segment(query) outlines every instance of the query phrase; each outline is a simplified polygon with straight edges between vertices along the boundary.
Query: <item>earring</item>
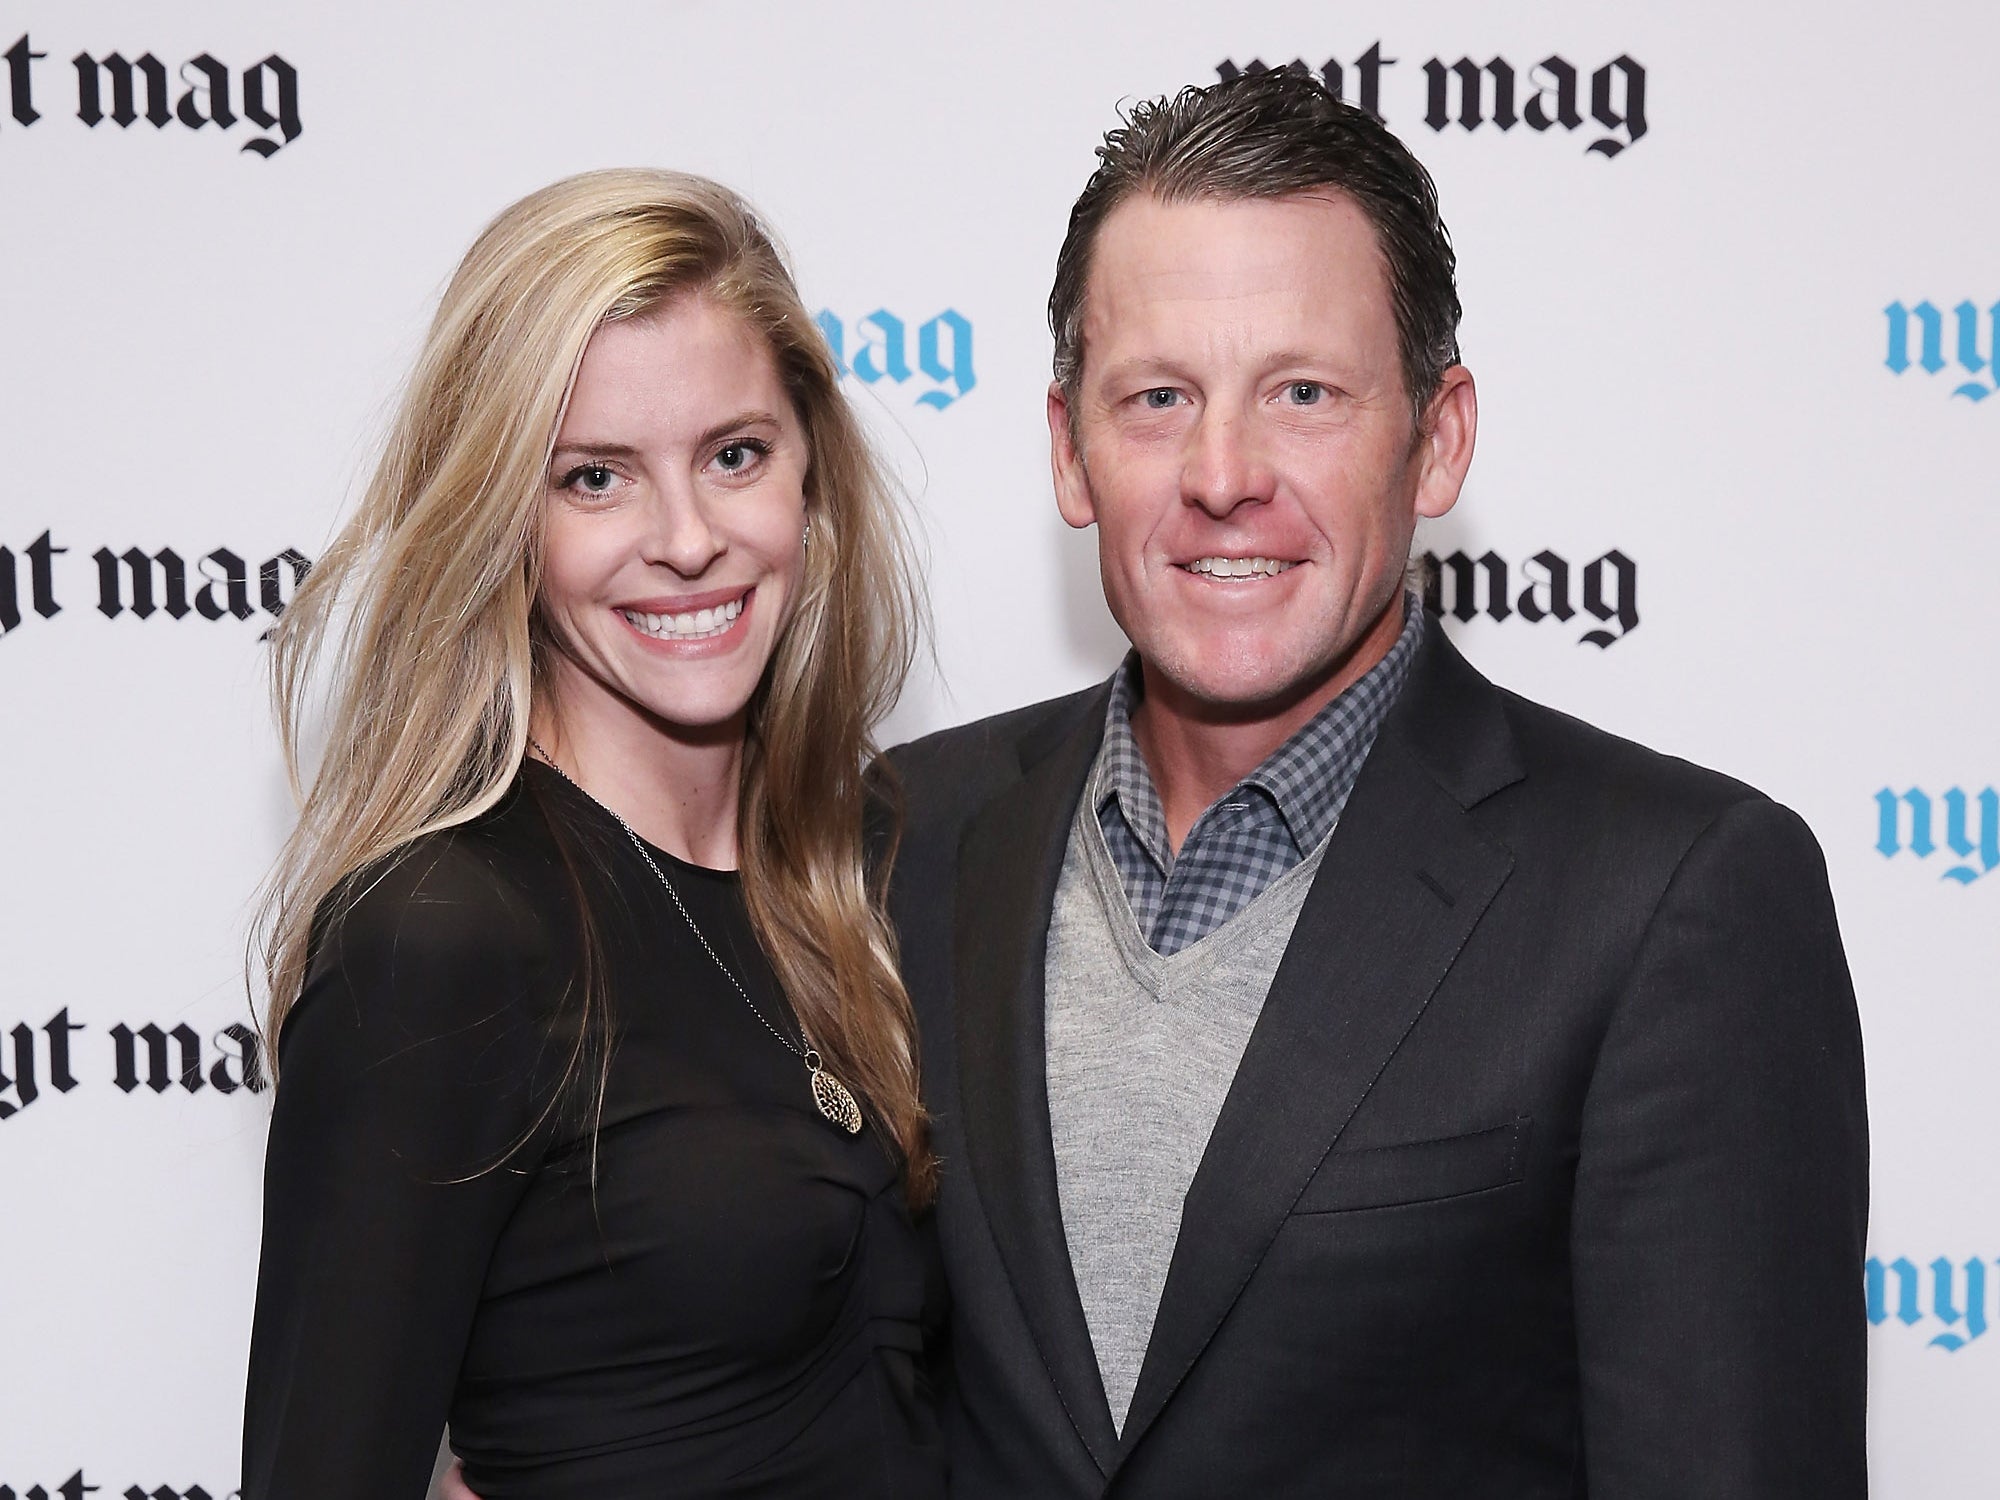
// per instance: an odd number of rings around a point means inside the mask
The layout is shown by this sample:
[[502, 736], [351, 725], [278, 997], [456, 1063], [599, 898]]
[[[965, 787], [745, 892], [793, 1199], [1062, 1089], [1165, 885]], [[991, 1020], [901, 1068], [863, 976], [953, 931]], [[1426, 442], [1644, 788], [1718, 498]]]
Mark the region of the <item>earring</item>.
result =
[[809, 518], [805, 524], [802, 536], [802, 547], [809, 549], [812, 536], [812, 524]]

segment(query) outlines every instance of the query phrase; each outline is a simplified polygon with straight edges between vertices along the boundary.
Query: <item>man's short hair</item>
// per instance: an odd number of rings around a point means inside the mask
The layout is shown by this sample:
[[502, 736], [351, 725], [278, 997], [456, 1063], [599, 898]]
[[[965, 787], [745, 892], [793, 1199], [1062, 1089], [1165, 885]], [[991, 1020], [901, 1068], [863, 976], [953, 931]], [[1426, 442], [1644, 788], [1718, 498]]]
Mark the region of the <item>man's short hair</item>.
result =
[[1387, 128], [1367, 112], [1344, 103], [1310, 74], [1283, 69], [1247, 74], [1133, 105], [1096, 151], [1100, 163], [1073, 207], [1048, 306], [1055, 342], [1054, 373], [1074, 412], [1084, 353], [1082, 329], [1085, 295], [1097, 234], [1112, 210], [1134, 193], [1146, 193], [1165, 203], [1282, 198], [1331, 188], [1351, 198], [1371, 222], [1385, 263], [1399, 336], [1402, 373], [1415, 418], [1419, 423], [1446, 370], [1460, 359], [1456, 333], [1462, 311], [1455, 285], [1455, 257], [1429, 172]]

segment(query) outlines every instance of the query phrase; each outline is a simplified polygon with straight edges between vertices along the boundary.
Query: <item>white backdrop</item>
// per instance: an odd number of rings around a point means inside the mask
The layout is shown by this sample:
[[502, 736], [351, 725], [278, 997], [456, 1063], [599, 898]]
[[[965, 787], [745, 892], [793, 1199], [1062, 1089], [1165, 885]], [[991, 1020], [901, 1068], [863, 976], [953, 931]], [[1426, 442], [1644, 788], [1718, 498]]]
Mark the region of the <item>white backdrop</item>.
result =
[[[1463, 341], [1485, 411], [1466, 498], [1419, 546], [1507, 565], [1503, 611], [1481, 584], [1451, 629], [1503, 684], [1761, 785], [1805, 814], [1827, 849], [1866, 1024], [1874, 1130], [1873, 1450], [1878, 1494], [1948, 1500], [1994, 1494], [2000, 1461], [1985, 1432], [2000, 1391], [2000, 1200], [1996, 990], [2000, 752], [1989, 662], [2000, 615], [1993, 355], [2000, 324], [1992, 138], [2000, 12], [1985, 3], [1425, 3], [869, 5], [351, 0], [341, 7], [33, 1], [0, 5], [0, 997], [0, 1483], [17, 1494], [234, 1489], [267, 1095], [243, 1086], [241, 948], [250, 899], [288, 816], [262, 695], [265, 560], [281, 606], [292, 552], [315, 556], [354, 492], [442, 281], [482, 223], [519, 194], [578, 169], [635, 162], [707, 172], [750, 194], [788, 241], [810, 304], [840, 321], [859, 398], [907, 482], [931, 563], [937, 670], [915, 684], [890, 728], [894, 738], [1071, 689], [1105, 673], [1121, 647], [1097, 594], [1092, 543], [1060, 526], [1046, 479], [1044, 298], [1067, 211], [1117, 103], [1258, 61], [1340, 65], [1351, 98], [1372, 73], [1381, 111], [1435, 172], [1462, 261]], [[1464, 127], [1458, 59], [1512, 68], [1515, 123], [1503, 131], [1490, 69], [1478, 129]], [[1528, 619], [1517, 600], [1562, 563], [1572, 617]], [[144, 550], [156, 608], [140, 618], [123, 553]], [[101, 62], [114, 52], [135, 64], [128, 111]], [[1575, 129], [1560, 114], [1562, 64], [1577, 77]], [[162, 548], [186, 566], [185, 609], [171, 593]], [[937, 319], [935, 370], [922, 367], [920, 329]], [[168, 88], [150, 120], [147, 56]], [[1449, 92], [1432, 121], [1428, 61]]]

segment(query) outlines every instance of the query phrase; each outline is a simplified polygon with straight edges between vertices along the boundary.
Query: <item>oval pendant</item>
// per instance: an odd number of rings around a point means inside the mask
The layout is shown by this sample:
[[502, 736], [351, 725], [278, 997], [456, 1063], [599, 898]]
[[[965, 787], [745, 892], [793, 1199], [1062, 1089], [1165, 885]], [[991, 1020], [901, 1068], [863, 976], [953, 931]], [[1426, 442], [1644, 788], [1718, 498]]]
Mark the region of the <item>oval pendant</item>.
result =
[[851, 1136], [859, 1133], [864, 1122], [862, 1114], [850, 1091], [833, 1075], [821, 1066], [811, 1071], [812, 1092], [816, 1107], [829, 1122]]

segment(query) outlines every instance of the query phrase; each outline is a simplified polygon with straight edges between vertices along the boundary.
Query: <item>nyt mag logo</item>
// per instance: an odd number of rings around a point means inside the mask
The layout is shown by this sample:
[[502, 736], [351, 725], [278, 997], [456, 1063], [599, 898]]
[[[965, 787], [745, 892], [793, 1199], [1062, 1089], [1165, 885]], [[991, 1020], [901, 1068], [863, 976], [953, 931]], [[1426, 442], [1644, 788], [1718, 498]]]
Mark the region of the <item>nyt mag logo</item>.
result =
[[1946, 319], [1938, 307], [1926, 300], [1909, 307], [1899, 300], [1884, 308], [1887, 325], [1886, 367], [1899, 377], [1915, 366], [1933, 377], [1950, 370], [1953, 377], [1961, 377], [1950, 393], [1977, 403], [1996, 393], [1994, 360], [2000, 347], [2000, 302], [1982, 310], [1968, 298], [1951, 309], [1951, 361], [1946, 358]]
[[1892, 1320], [1923, 1333], [1936, 1329], [1927, 1346], [1955, 1353], [1983, 1335], [1989, 1329], [1987, 1261], [1976, 1255], [1957, 1265], [1942, 1255], [1923, 1268], [1902, 1255], [1886, 1263], [1873, 1255], [1865, 1262], [1864, 1283], [1868, 1323], [1879, 1328]]
[[2000, 865], [2000, 795], [1990, 786], [1974, 794], [1955, 787], [1934, 798], [1916, 787], [1898, 793], [1887, 786], [1876, 793], [1878, 832], [1876, 849], [1884, 858], [1894, 858], [1905, 852], [1924, 861], [1942, 852], [1958, 857], [1942, 871], [1941, 878], [1967, 886]]
[[[200, 132], [212, 126], [224, 138], [244, 121], [264, 132], [241, 143], [239, 150], [267, 160], [302, 135], [299, 71], [277, 53], [237, 70], [205, 51], [181, 63], [174, 72], [149, 50], [130, 57], [115, 49], [98, 56], [82, 50], [73, 57], [75, 118], [92, 131], [108, 122], [127, 134], [142, 120], [156, 133], [173, 127]], [[0, 55], [0, 94], [15, 126], [27, 131], [43, 119], [42, 103], [53, 105], [55, 84], [36, 64], [50, 62], [48, 51], [35, 49], [27, 32]]]
[[973, 324], [958, 311], [948, 308], [916, 326], [914, 339], [915, 365], [911, 364], [912, 340], [908, 321], [883, 307], [851, 321], [828, 309], [818, 313], [816, 320], [826, 340], [839, 374], [866, 384], [914, 392], [915, 405], [942, 411], [969, 393], [977, 383], [974, 362]]
[[[1434, 614], [1469, 624], [1482, 614], [1496, 623], [1517, 618], [1527, 625], [1553, 621], [1562, 627], [1578, 617], [1578, 601], [1586, 618], [1579, 625], [1578, 643], [1606, 649], [1639, 627], [1637, 564], [1615, 547], [1578, 569], [1553, 549], [1537, 552], [1511, 569], [1507, 560], [1490, 549], [1475, 559], [1458, 549], [1443, 557], [1430, 550], [1420, 555], [1425, 606]], [[1580, 602], [1570, 580], [1580, 575]], [[1515, 594], [1512, 582], [1522, 585]]]
[[[1522, 123], [1535, 135], [1568, 135], [1584, 128], [1591, 137], [1584, 151], [1610, 160], [1647, 135], [1645, 67], [1625, 53], [1587, 73], [1588, 118], [1583, 111], [1586, 91], [1585, 69], [1553, 52], [1534, 64], [1518, 63], [1497, 55], [1482, 63], [1466, 55], [1449, 62], [1437, 55], [1422, 63], [1426, 106], [1422, 122], [1438, 133], [1455, 124], [1466, 133], [1476, 132], [1488, 123], [1503, 136]], [[1315, 68], [1299, 58], [1280, 65], [1283, 70], [1320, 77], [1332, 94], [1389, 123], [1383, 102], [1385, 71], [1397, 65], [1399, 59], [1385, 56], [1379, 39], [1349, 64], [1330, 57]], [[1216, 66], [1221, 81], [1271, 70], [1260, 58], [1240, 65], [1228, 58]]]

